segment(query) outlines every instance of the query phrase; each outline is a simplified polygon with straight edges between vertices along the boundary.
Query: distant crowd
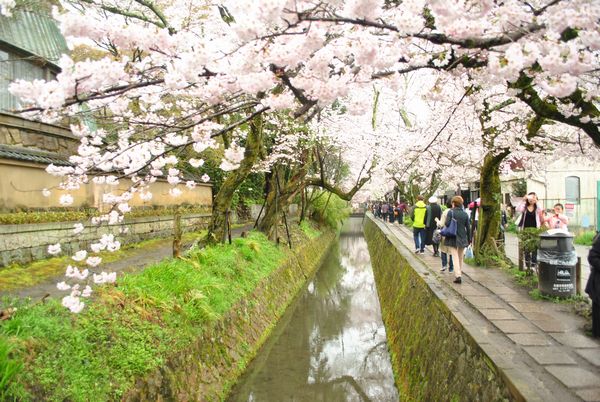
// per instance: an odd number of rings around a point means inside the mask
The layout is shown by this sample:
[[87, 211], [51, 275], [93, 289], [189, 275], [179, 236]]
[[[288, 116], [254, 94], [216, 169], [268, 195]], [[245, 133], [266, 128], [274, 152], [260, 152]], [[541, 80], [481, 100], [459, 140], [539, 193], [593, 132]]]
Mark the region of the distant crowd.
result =
[[[415, 253], [425, 254], [425, 245], [432, 245], [433, 255], [441, 257], [441, 271], [454, 273], [454, 283], [461, 284], [464, 259], [467, 253], [472, 255], [471, 245], [478, 223], [480, 198], [465, 206], [462, 196], [454, 196], [444, 210], [436, 196], [429, 197], [427, 205], [423, 196], [418, 196], [415, 204], [411, 206], [405, 201], [394, 203], [382, 201], [372, 203], [369, 209], [376, 217], [390, 223], [403, 224], [406, 218], [410, 217], [412, 224]], [[551, 210], [543, 208], [534, 192], [529, 192], [514, 209], [516, 216], [514, 223], [520, 231], [547, 229], [567, 232], [569, 220], [564, 213], [564, 206], [557, 202]], [[592, 300], [592, 336], [600, 338], [600, 236], [596, 236], [588, 257], [590, 265], [590, 276], [585, 290]], [[537, 250], [523, 249], [525, 266], [534, 271], [537, 265]], [[503, 234], [509, 220], [513, 218], [513, 208], [507, 207], [502, 210], [500, 228]]]
[[[433, 249], [433, 255], [441, 257], [441, 271], [455, 272], [455, 283], [461, 283], [461, 274], [465, 254], [472, 255], [471, 244], [478, 226], [480, 198], [466, 205], [462, 196], [454, 196], [447, 205], [447, 209], [443, 210], [439, 203], [439, 199], [435, 196], [430, 197], [427, 205], [423, 196], [418, 196], [415, 205], [410, 205], [404, 201], [394, 203], [386, 201], [373, 202], [370, 209], [375, 216], [387, 222], [403, 224], [406, 216], [411, 218], [415, 245], [415, 253], [425, 253], [425, 245], [431, 245]], [[502, 237], [509, 221], [515, 212], [518, 216], [514, 222], [519, 230], [546, 228], [550, 229], [567, 230], [568, 218], [563, 212], [565, 207], [559, 203], [555, 204], [552, 210], [544, 210], [538, 201], [536, 193], [530, 192], [514, 209], [509, 205], [501, 211], [500, 229]], [[524, 250], [524, 261], [528, 270], [535, 270], [537, 263], [537, 250]]]

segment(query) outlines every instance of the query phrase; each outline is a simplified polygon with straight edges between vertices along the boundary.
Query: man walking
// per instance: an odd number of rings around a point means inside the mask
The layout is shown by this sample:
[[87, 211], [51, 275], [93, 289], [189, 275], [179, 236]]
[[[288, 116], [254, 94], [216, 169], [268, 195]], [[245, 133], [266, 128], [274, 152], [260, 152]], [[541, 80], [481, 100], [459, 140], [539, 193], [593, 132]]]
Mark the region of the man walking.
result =
[[425, 224], [427, 217], [427, 211], [423, 196], [419, 195], [417, 198], [417, 201], [411, 213], [411, 218], [413, 222], [413, 234], [415, 245], [415, 253], [420, 253], [424, 254], [425, 244]]

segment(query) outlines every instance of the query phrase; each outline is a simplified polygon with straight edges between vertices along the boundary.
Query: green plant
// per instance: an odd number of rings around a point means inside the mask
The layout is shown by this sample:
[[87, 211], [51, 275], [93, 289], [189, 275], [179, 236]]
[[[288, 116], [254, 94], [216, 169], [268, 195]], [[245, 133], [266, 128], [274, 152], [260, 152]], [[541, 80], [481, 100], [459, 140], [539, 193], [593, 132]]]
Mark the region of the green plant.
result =
[[545, 229], [529, 228], [525, 228], [518, 232], [519, 244], [520, 248], [526, 251], [535, 251], [539, 247], [540, 239], [539, 234], [546, 230]]
[[[152, 266], [137, 274], [127, 274], [120, 277], [117, 284], [97, 288], [93, 299], [80, 314], [75, 316], [62, 307], [59, 300], [51, 299], [42, 304], [20, 299], [3, 299], [0, 308], [15, 307], [17, 311], [10, 320], [0, 321], [0, 342], [7, 340], [13, 361], [24, 368], [6, 392], [5, 399], [32, 400], [43, 395], [43, 399], [80, 401], [120, 399], [126, 390], [133, 386], [134, 379], [162, 366], [172, 353], [186, 349], [207, 324], [222, 316], [241, 300], [247, 297], [265, 277], [279, 267], [287, 252], [257, 232], [250, 232], [247, 238], [234, 239], [233, 244], [217, 245], [189, 253], [185, 258], [166, 260]], [[0, 370], [7, 360], [0, 349]], [[296, 235], [306, 239], [299, 229], [293, 226]]]
[[517, 233], [517, 225], [513, 220], [509, 220], [509, 221], [506, 227], [505, 231], [511, 233]]
[[594, 231], [586, 231], [576, 236], [574, 240], [574, 243], [580, 245], [591, 246], [595, 237], [598, 234]]
[[312, 239], [317, 237], [322, 233], [316, 229], [312, 226], [311, 222], [306, 220], [304, 220], [300, 222], [299, 226], [303, 233], [310, 239]]
[[349, 216], [351, 210], [347, 202], [343, 200], [333, 193], [326, 192], [321, 196], [318, 195], [312, 199], [311, 206], [313, 213], [313, 218], [317, 221], [323, 223], [328, 226], [335, 229], [338, 228], [342, 221]]
[[409, 214], [405, 215], [403, 223], [404, 223], [404, 225], [410, 228], [412, 228], [413, 222], [410, 216], [411, 215], [407, 215]]
[[14, 394], [14, 388], [11, 392], [11, 388], [13, 388], [15, 377], [19, 374], [23, 367], [22, 363], [11, 358], [11, 353], [14, 348], [8, 341], [7, 337], [0, 335], [0, 400], [8, 400], [10, 393]]

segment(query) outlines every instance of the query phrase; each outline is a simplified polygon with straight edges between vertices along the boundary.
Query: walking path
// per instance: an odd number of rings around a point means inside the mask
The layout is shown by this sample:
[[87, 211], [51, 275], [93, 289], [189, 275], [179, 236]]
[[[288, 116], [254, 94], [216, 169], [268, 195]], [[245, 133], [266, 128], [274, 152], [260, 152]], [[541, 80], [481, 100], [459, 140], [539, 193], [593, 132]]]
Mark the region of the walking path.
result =
[[[467, 266], [463, 272], [463, 283], [459, 285], [453, 284], [454, 274], [439, 271], [441, 266], [440, 259], [429, 250], [418, 256], [426, 267], [430, 275], [434, 275], [445, 284], [439, 295], [453, 312], [455, 316], [477, 341], [485, 352], [503, 372], [503, 374], [528, 401], [600, 401], [600, 341], [586, 336], [582, 330], [585, 320], [573, 313], [571, 306], [544, 301], [536, 301], [530, 298], [526, 290], [516, 285], [506, 273], [498, 269], [490, 269]], [[408, 228], [376, 220], [380, 226], [410, 251], [414, 250], [413, 234]]]
[[[173, 238], [165, 238], [163, 241], [150, 248], [143, 247], [130, 254], [126, 257], [122, 259], [101, 265], [102, 270], [109, 272], [125, 273], [138, 272], [153, 264], [157, 263], [166, 258], [172, 257], [173, 250], [172, 247]], [[41, 283], [35, 285], [7, 291], [0, 291], [0, 297], [5, 296], [29, 297], [35, 299], [46, 297], [55, 297], [64, 296], [66, 292], [56, 289], [56, 283], [64, 280], [64, 276], [60, 276], [51, 278]], [[242, 232], [246, 232], [252, 229], [254, 223], [249, 223], [239, 227], [232, 228], [232, 238], [239, 237]], [[189, 247], [192, 243], [182, 245], [182, 249]]]

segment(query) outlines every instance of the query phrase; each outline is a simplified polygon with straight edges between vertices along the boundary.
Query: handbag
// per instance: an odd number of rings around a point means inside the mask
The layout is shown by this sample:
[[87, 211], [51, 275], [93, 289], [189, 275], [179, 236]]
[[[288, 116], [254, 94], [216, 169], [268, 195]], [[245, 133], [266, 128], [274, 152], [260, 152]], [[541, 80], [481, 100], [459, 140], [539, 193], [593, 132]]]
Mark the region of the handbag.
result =
[[441, 231], [440, 229], [435, 229], [432, 236], [432, 241], [434, 244], [438, 244], [440, 243], [442, 238]]
[[441, 230], [440, 232], [442, 236], [447, 237], [456, 237], [457, 231], [457, 222], [453, 215], [452, 211], [450, 211], [449, 214], [452, 213], [452, 217], [449, 226], [444, 226]]

